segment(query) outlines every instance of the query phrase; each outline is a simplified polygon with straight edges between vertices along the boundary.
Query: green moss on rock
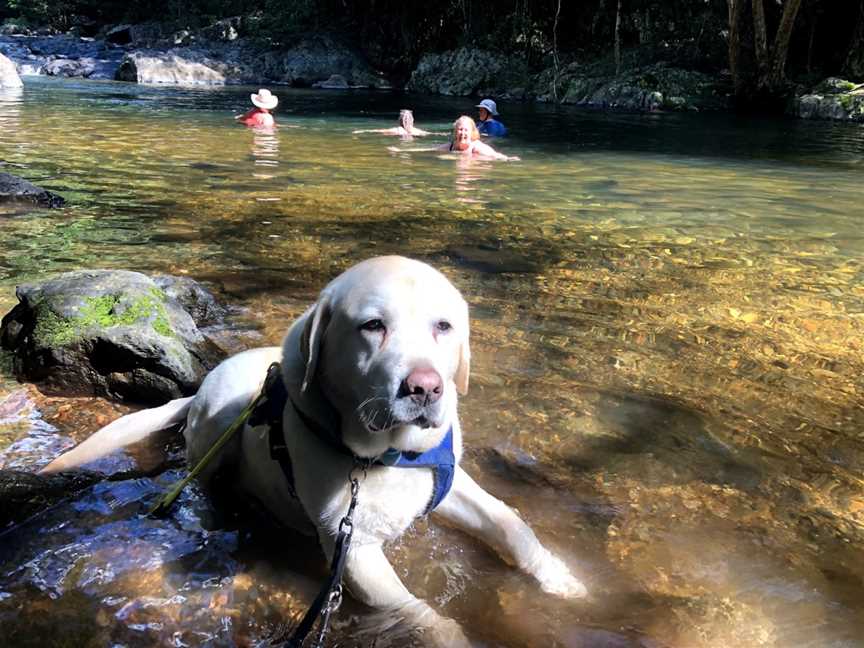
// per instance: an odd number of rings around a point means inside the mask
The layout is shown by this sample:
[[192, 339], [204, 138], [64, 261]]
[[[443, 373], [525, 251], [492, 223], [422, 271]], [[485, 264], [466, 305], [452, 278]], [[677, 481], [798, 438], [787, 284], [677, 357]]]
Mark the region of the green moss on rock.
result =
[[86, 331], [97, 328], [105, 329], [117, 326], [130, 326], [142, 320], [148, 320], [153, 330], [158, 334], [165, 337], [174, 337], [165, 303], [167, 298], [163, 291], [154, 287], [148, 293], [137, 298], [124, 308], [119, 308], [121, 304], [120, 296], [112, 294], [86, 298], [77, 315], [70, 318], [63, 317], [54, 312], [48, 304], [42, 303], [36, 307], [37, 319], [34, 336], [40, 343], [50, 346], [62, 346], [82, 337]]

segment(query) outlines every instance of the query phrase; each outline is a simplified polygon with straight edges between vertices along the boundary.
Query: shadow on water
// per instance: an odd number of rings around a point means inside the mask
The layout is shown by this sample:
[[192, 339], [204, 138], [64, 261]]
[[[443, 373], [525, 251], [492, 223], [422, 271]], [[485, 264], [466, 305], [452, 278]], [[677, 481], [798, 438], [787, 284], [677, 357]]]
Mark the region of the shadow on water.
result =
[[700, 413], [662, 398], [653, 398], [644, 394], [606, 394], [595, 416], [597, 428], [603, 430], [602, 435], [587, 442], [584, 451], [566, 458], [567, 463], [577, 470], [592, 471], [601, 468], [610, 472], [632, 472], [641, 455], [656, 459], [662, 464], [651, 471], [635, 470], [644, 483], [655, 485], [687, 483], [694, 480], [721, 485], [728, 484], [741, 490], [758, 491], [760, 484], [760, 469], [752, 462], [736, 456], [735, 449], [710, 434]]

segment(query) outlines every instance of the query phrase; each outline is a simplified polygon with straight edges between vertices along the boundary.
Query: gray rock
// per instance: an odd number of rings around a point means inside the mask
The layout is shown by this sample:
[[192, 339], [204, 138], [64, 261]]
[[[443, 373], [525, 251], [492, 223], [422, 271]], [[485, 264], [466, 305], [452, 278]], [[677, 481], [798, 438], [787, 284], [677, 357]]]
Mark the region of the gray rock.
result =
[[124, 53], [123, 49], [92, 38], [80, 38], [67, 35], [50, 37], [25, 37], [7, 38], [0, 36], [0, 51], [4, 52], [17, 65], [21, 75], [33, 75], [42, 74], [58, 76], [76, 76], [94, 79], [113, 79]]
[[139, 50], [128, 53], [124, 58], [115, 75], [115, 80], [149, 84], [202, 85], [223, 85], [230, 82], [238, 83], [250, 81], [242, 66], [214, 58], [199, 50], [190, 48], [176, 48], [164, 52], [153, 50]]
[[59, 76], [79, 76], [94, 79], [114, 79], [139, 83], [189, 85], [258, 84], [278, 83], [306, 87], [323, 82], [326, 88], [331, 77], [342, 77], [348, 87], [390, 89], [390, 84], [381, 73], [370, 67], [359, 53], [326, 36], [308, 37], [286, 51], [263, 50], [259, 44], [244, 39], [241, 34], [254, 31], [254, 20], [234, 17], [220, 21], [206, 28], [192, 32], [184, 30], [170, 34], [163, 32], [164, 26], [156, 23], [117, 26], [103, 33], [104, 39], [80, 38], [71, 35], [11, 37], [0, 36], [0, 51], [8, 56], [21, 74], [45, 74]]
[[106, 32], [104, 37], [106, 42], [120, 45], [129, 44], [133, 41], [132, 25], [126, 24], [122, 24], [113, 27]]
[[294, 86], [309, 87], [318, 82], [325, 82], [334, 75], [341, 76], [350, 87], [367, 87], [385, 89], [390, 87], [388, 82], [378, 73], [369, 66], [358, 53], [323, 35], [306, 39], [287, 51], [270, 51], [261, 53], [257, 61], [249, 61], [255, 68], [260, 69], [264, 76], [274, 82]]
[[231, 42], [235, 41], [239, 38], [242, 25], [242, 19], [239, 15], [234, 17], [226, 18], [218, 21], [210, 26], [200, 30], [200, 37], [204, 40], [215, 42]]
[[31, 31], [23, 25], [13, 22], [7, 22], [0, 26], [0, 35], [10, 36], [17, 35], [30, 35]]
[[337, 74], [333, 74], [325, 81], [317, 82], [313, 84], [313, 88], [332, 89], [347, 89], [350, 87], [347, 81], [343, 76]]
[[145, 274], [130, 271], [90, 270], [66, 273], [40, 285], [19, 286], [16, 291], [19, 302], [3, 319], [0, 328], [0, 345], [12, 352], [13, 371], [19, 379], [37, 382], [48, 393], [93, 394], [151, 404], [194, 393], [205, 375], [222, 357], [222, 352], [202, 335], [189, 313]]
[[65, 200], [60, 196], [39, 187], [19, 177], [6, 173], [0, 173], [0, 202], [22, 202], [31, 203], [46, 207], [59, 207], [65, 204]]
[[846, 80], [830, 77], [819, 84], [811, 91], [793, 99], [789, 111], [795, 116], [806, 119], [840, 120], [858, 122], [864, 122], [864, 84], [856, 84]]
[[49, 475], [41, 475], [19, 470], [0, 470], [0, 532], [8, 527], [22, 522], [39, 512], [69, 497], [101, 480], [102, 476], [97, 473], [82, 471]]
[[215, 297], [199, 283], [191, 278], [168, 275], [155, 275], [151, 278], [156, 284], [168, 297], [177, 301], [191, 316], [197, 327], [201, 328], [216, 325], [223, 323], [227, 314], [227, 309], [217, 301]]
[[483, 95], [502, 96], [512, 88], [524, 89], [530, 81], [527, 66], [523, 61], [485, 50], [473, 48], [465, 47], [439, 54], [427, 54], [423, 56], [410, 78], [406, 87], [407, 91], [457, 96], [470, 96]]
[[[628, 70], [617, 76], [610, 77], [607, 70], [601, 66], [582, 66], [571, 64], [562, 70], [558, 78], [558, 95], [562, 103], [572, 104], [601, 109], [637, 112], [651, 112], [659, 110], [718, 110], [728, 107], [727, 90], [713, 77], [698, 72], [685, 70], [659, 63], [654, 65]], [[538, 77], [537, 87], [547, 89], [537, 97], [542, 101], [551, 101], [555, 98], [550, 91], [554, 77], [553, 71], [547, 70]]]
[[19, 88], [23, 86], [23, 84], [17, 70], [15, 63], [0, 52], [0, 89]]
[[95, 66], [83, 59], [79, 60], [60, 58], [51, 61], [44, 66], [39, 73], [49, 76], [74, 77], [88, 77], [93, 73]]

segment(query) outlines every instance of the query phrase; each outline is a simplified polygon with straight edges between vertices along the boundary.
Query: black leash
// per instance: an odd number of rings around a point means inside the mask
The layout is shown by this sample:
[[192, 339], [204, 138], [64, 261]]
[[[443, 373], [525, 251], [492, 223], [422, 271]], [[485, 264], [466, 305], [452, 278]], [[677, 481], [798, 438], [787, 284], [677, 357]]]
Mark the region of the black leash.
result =
[[320, 617], [318, 634], [312, 648], [322, 648], [332, 613], [337, 611], [341, 604], [343, 591], [342, 578], [353, 531], [353, 514], [358, 501], [359, 483], [357, 478], [353, 476], [354, 470], [358, 468], [362, 470], [365, 478], [367, 468], [358, 461], [349, 478], [351, 489], [351, 499], [347, 513], [340, 521], [329, 577], [300, 623], [284, 647], [289, 648], [300, 648]]

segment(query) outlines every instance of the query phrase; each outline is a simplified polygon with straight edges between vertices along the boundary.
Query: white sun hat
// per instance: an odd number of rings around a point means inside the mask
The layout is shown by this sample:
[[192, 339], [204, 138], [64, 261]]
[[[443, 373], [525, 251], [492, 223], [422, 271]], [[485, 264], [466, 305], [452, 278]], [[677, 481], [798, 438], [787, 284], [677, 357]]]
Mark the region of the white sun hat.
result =
[[487, 110], [492, 116], [498, 116], [497, 107], [495, 101], [488, 99], [484, 99], [474, 107], [479, 108], [483, 108]]
[[265, 88], [266, 89], [259, 89], [258, 93], [250, 95], [251, 100], [254, 105], [260, 108], [269, 110], [275, 108], [278, 103], [278, 98]]

